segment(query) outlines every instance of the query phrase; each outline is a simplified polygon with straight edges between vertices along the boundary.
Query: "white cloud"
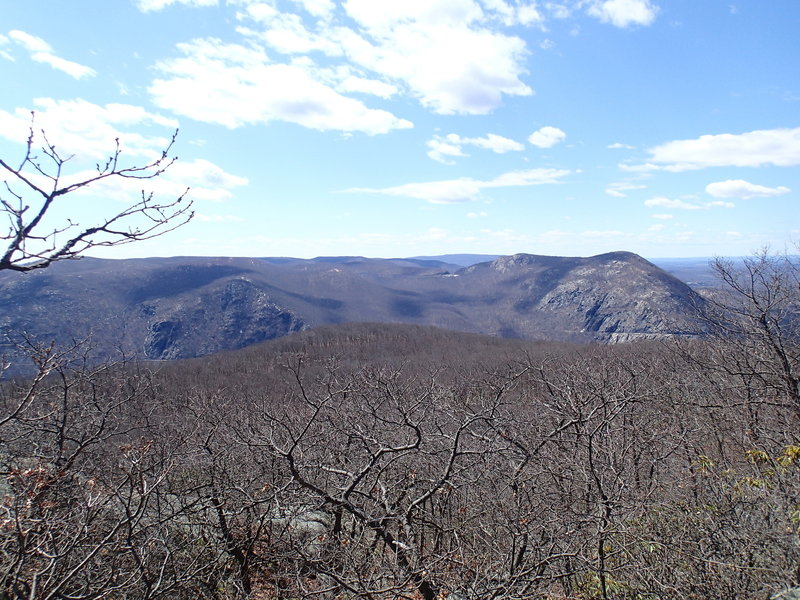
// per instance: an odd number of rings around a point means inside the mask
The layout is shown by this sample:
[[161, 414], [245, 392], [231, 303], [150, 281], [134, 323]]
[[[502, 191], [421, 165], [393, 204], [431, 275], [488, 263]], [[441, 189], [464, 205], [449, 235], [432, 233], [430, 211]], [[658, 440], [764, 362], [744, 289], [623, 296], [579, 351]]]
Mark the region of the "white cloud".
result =
[[757, 130], [741, 134], [704, 135], [696, 139], [670, 141], [649, 150], [650, 155], [649, 162], [641, 165], [631, 166], [620, 165], [621, 168], [632, 171], [663, 170], [675, 172], [722, 166], [757, 167], [765, 165], [784, 166], [800, 166], [800, 128], [788, 129]]
[[445, 136], [435, 135], [433, 139], [429, 140], [426, 144], [430, 149], [428, 153], [429, 157], [445, 164], [454, 164], [446, 157], [462, 157], [467, 156], [463, 151], [463, 146], [470, 145], [489, 150], [498, 154], [502, 154], [513, 151], [524, 151], [524, 145], [516, 141], [493, 133], [490, 133], [483, 137], [468, 138], [462, 137], [457, 134], [449, 134]]
[[381, 189], [356, 189], [348, 191], [356, 192], [375, 193], [393, 196], [402, 196], [420, 199], [435, 204], [447, 204], [473, 201], [479, 199], [482, 186], [482, 182], [469, 178], [461, 178], [463, 179], [438, 181], [421, 183], [412, 183], [399, 186]]
[[372, 193], [421, 199], [434, 204], [447, 204], [474, 201], [480, 199], [482, 190], [488, 188], [494, 188], [528, 186], [560, 183], [560, 180], [569, 174], [568, 170], [546, 169], [532, 169], [525, 171], [516, 171], [503, 174], [492, 180], [484, 181], [467, 178], [418, 183], [411, 183], [393, 187], [379, 189], [365, 188], [355, 188], [344, 191], [352, 193]]
[[635, 147], [631, 145], [626, 144], [617, 142], [609, 145], [608, 144], [607, 148], [612, 149], [635, 149]]
[[663, 208], [687, 210], [698, 210], [702, 208], [700, 205], [694, 204], [678, 199], [671, 199], [664, 197], [656, 197], [644, 201], [644, 205], [650, 208], [658, 207]]
[[537, 168], [521, 171], [514, 171], [502, 174], [493, 180], [484, 184], [483, 187], [496, 187], [525, 186], [560, 183], [560, 179], [570, 174], [569, 170], [557, 169]]
[[616, 182], [611, 184], [606, 188], [605, 193], [614, 197], [621, 198], [627, 197], [627, 195], [623, 192], [641, 189], [645, 189], [647, 186], [639, 184], [635, 184], [626, 182]]
[[377, 80], [364, 78], [353, 76], [347, 76], [337, 85], [337, 89], [343, 92], [350, 92], [370, 94], [387, 99], [399, 92], [396, 86]]
[[528, 26], [541, 23], [544, 19], [534, 3], [524, 4], [510, 4], [504, 0], [481, 0], [485, 9], [493, 13], [505, 26], [521, 25]]
[[335, 3], [331, 0], [293, 0], [302, 5], [305, 10], [312, 15], [321, 18], [328, 18], [332, 15], [336, 8]]
[[258, 23], [267, 24], [279, 14], [276, 8], [269, 4], [263, 2], [245, 3], [244, 6], [244, 10], [236, 15], [237, 19], [241, 20], [250, 19]]
[[32, 60], [48, 65], [76, 79], [81, 79], [85, 77], [92, 77], [96, 75], [95, 70], [87, 66], [71, 61], [65, 59], [55, 55], [50, 45], [43, 39], [19, 30], [13, 30], [8, 33], [10, 39], [11, 39], [28, 51]]
[[652, 218], [663, 220], [670, 220], [674, 218], [672, 214], [661, 213], [651, 215]]
[[347, 61], [351, 67], [364, 70], [363, 76], [389, 84], [418, 99], [424, 107], [441, 114], [485, 114], [500, 106], [504, 95], [529, 95], [533, 92], [520, 78], [526, 73], [524, 63], [528, 53], [524, 39], [491, 29], [492, 15], [509, 9], [515, 22], [529, 23], [534, 20], [532, 4], [518, 4], [512, 7], [505, 2], [497, 2], [485, 12], [475, 0], [346, 0], [341, 6], [353, 21], [337, 20], [331, 12], [324, 19], [312, 24], [292, 13], [280, 12], [268, 5], [252, 4], [238, 14], [242, 21], [252, 20], [254, 28], [239, 27], [239, 32], [263, 42], [280, 53], [294, 55], [321, 52], [329, 59]]
[[287, 55], [305, 54], [316, 51], [333, 56], [341, 56], [343, 52], [341, 45], [336, 38], [336, 32], [330, 30], [323, 26], [322, 33], [315, 33], [308, 30], [303, 20], [299, 15], [290, 13], [280, 13], [270, 6], [259, 4], [249, 5], [247, 12], [240, 15], [240, 19], [246, 16], [254, 20], [264, 28], [261, 32], [245, 27], [238, 27], [238, 32], [244, 35], [257, 38], [279, 52]]
[[617, 27], [625, 28], [635, 25], [646, 26], [652, 24], [659, 9], [649, 0], [592, 0], [588, 9], [589, 14], [605, 23], [609, 23]]
[[[215, 203], [228, 201], [234, 198], [233, 188], [245, 186], [249, 183], [248, 179], [228, 173], [215, 164], [202, 158], [189, 161], [177, 161], [158, 177], [144, 181], [137, 179], [108, 179], [100, 181], [85, 190], [86, 193], [96, 197], [123, 202], [129, 202], [141, 193], [143, 188], [159, 197], [166, 198], [176, 198], [187, 192], [190, 200]], [[73, 173], [69, 179], [73, 180], [85, 179], [96, 173], [91, 171]]]
[[491, 133], [484, 137], [474, 138], [464, 138], [462, 143], [473, 145], [482, 148], [487, 149], [499, 154], [502, 154], [513, 151], [524, 151], [524, 145], [514, 140]]
[[[115, 140], [119, 139], [122, 160], [129, 166], [145, 164], [160, 157], [169, 144], [172, 132], [178, 125], [177, 121], [133, 105], [119, 104], [96, 105], [84, 100], [54, 100], [47, 97], [34, 100], [35, 112], [34, 131], [44, 130], [50, 143], [65, 157], [74, 155], [74, 165], [77, 170], [65, 175], [62, 184], [89, 178], [97, 174], [96, 170], [86, 169], [85, 164], [102, 163], [115, 152]], [[174, 162], [160, 177], [143, 182], [139, 179], [118, 179], [101, 181], [91, 187], [92, 195], [128, 202], [131, 197], [140, 193], [143, 187], [157, 194], [178, 197], [190, 186], [192, 198], [198, 200], [222, 201], [232, 197], [231, 188], [247, 185], [248, 179], [228, 173], [215, 164], [203, 159]], [[28, 137], [31, 124], [30, 109], [18, 108], [13, 113], [0, 110], [0, 136], [22, 144]], [[34, 144], [39, 145], [44, 141], [37, 138]]]
[[[246, 185], [249, 181], [245, 178], [229, 174], [216, 165], [204, 159], [197, 159], [189, 162], [177, 161], [158, 177], [144, 181], [137, 179], [103, 179], [82, 192], [100, 198], [128, 203], [140, 195], [143, 189], [160, 198], [177, 198], [188, 191], [188, 198], [195, 201], [216, 203], [228, 201], [234, 198], [233, 188]], [[81, 180], [89, 177], [95, 172], [85, 171], [72, 174], [71, 180]]]
[[157, 105], [199, 121], [215, 123], [231, 128], [280, 119], [316, 130], [359, 131], [372, 135], [414, 126], [409, 121], [399, 118], [384, 110], [370, 109], [362, 102], [343, 95], [313, 77], [313, 73], [300, 64], [272, 64], [262, 50], [234, 44], [227, 44], [215, 39], [205, 39], [177, 45], [184, 57], [161, 62], [156, 66], [167, 77], [154, 80], [148, 89]]
[[15, 41], [30, 53], [51, 53], [53, 48], [43, 39], [19, 30], [13, 30], [9, 32], [9, 38]]
[[549, 126], [545, 126], [536, 131], [529, 136], [528, 140], [531, 144], [540, 148], [549, 148], [561, 142], [566, 138], [566, 134], [558, 128]]
[[407, 0], [401, 3], [394, 0], [344, 0], [343, 5], [348, 14], [362, 26], [376, 34], [388, 33], [399, 24], [408, 23], [423, 23], [433, 25], [459, 25], [472, 22], [483, 17], [483, 12], [478, 4], [472, 0]]
[[[0, 58], [11, 61], [11, 62], [15, 62], [15, 59], [11, 53], [5, 50], [0, 49]], [[1, 48], [10, 44], [10, 39], [6, 36], [0, 33], [0, 48]]]
[[735, 208], [734, 204], [729, 202], [717, 201], [708, 202], [704, 203], [690, 202], [680, 199], [672, 199], [664, 197], [655, 197], [645, 201], [644, 205], [650, 208], [661, 208], [685, 210], [701, 210], [719, 207], [726, 208]]
[[184, 187], [190, 187], [192, 197], [199, 200], [218, 201], [228, 200], [233, 197], [232, 188], [246, 186], [249, 182], [247, 178], [228, 173], [215, 164], [203, 159], [196, 159], [190, 162], [178, 161], [165, 173], [166, 178]]
[[740, 179], [735, 180], [729, 180], [708, 184], [705, 189], [708, 194], [714, 197], [721, 198], [730, 198], [749, 199], [759, 197], [772, 197], [785, 194], [791, 191], [789, 188], [782, 186], [772, 188], [751, 183]]
[[461, 138], [456, 134], [450, 134], [443, 137], [437, 135], [426, 143], [429, 149], [428, 156], [433, 159], [444, 164], [455, 164], [449, 157], [463, 157], [468, 155], [463, 152]]
[[488, 217], [488, 213], [484, 211], [479, 211], [481, 212], [470, 212], [466, 214], [467, 217], [472, 219], [475, 218], [483, 218]]
[[376, 44], [363, 47], [367, 51], [352, 56], [360, 65], [384, 76], [401, 80], [424, 107], [440, 114], [486, 114], [501, 105], [503, 95], [528, 96], [533, 91], [519, 79], [524, 72], [523, 58], [526, 54], [525, 44], [520, 38], [508, 36], [485, 29], [476, 29], [461, 25], [414, 24], [397, 25]]
[[85, 77], [92, 77], [96, 75], [95, 70], [91, 68], [81, 64], [61, 58], [52, 54], [46, 53], [36, 53], [30, 56], [35, 61], [47, 64], [55, 69], [63, 72], [76, 79], [81, 79]]
[[526, 5], [521, 5], [516, 8], [516, 22], [525, 26], [542, 23], [544, 20], [543, 16], [533, 3]]
[[656, 224], [654, 224], [648, 227], [648, 231], [653, 232], [658, 232], [662, 231], [665, 227], [665, 225], [660, 223]]
[[[148, 160], [158, 156], [170, 139], [162, 133], [150, 136], [128, 130], [129, 127], [156, 126], [171, 129], [177, 128], [177, 121], [132, 105], [118, 104], [97, 105], [83, 100], [56, 100], [49, 98], [38, 98], [34, 100], [35, 116], [34, 130], [45, 130], [49, 141], [60, 149], [84, 159], [97, 160], [107, 158], [114, 150], [114, 140], [119, 137], [122, 150], [127, 156], [142, 157]], [[30, 109], [18, 107], [13, 113], [0, 110], [0, 136], [15, 141], [23, 142], [27, 138], [31, 123]]]
[[568, 19], [571, 15], [571, 9], [567, 5], [551, 2], [545, 3], [545, 8], [549, 11], [553, 18], [560, 19]]
[[218, 0], [137, 0], [136, 4], [140, 11], [145, 12], [158, 11], [174, 4], [180, 4], [192, 7], [204, 7], [215, 6], [218, 4]]

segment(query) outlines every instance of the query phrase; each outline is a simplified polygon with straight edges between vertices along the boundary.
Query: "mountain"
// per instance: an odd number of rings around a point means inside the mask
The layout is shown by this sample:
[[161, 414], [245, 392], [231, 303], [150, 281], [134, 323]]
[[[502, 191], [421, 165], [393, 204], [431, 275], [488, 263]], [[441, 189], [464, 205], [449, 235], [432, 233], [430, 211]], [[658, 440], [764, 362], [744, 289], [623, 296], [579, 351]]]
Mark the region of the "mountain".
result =
[[483, 262], [489, 262], [501, 257], [498, 255], [469, 254], [446, 254], [448, 255], [426, 256], [413, 257], [416, 259], [440, 261], [454, 264], [466, 267]]
[[192, 357], [245, 346], [325, 324], [353, 322], [400, 322], [510, 338], [608, 342], [682, 334], [695, 330], [690, 314], [699, 297], [684, 283], [635, 254], [616, 252], [585, 258], [517, 254], [463, 267], [455, 263], [430, 258], [374, 259], [359, 257], [322, 257], [310, 260], [286, 258], [203, 258], [191, 257], [109, 260], [89, 258], [55, 264], [45, 270], [26, 273], [0, 272], [0, 326], [13, 339], [23, 332], [38, 340], [86, 340], [96, 354], [105, 356], [120, 352], [134, 358], [167, 359]]

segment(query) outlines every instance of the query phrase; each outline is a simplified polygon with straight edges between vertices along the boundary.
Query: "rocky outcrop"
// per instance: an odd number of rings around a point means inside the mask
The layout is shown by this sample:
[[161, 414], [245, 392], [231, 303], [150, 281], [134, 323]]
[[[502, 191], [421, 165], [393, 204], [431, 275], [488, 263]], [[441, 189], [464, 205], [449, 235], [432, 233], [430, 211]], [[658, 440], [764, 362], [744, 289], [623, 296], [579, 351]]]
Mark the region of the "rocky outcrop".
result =
[[170, 359], [195, 357], [222, 350], [236, 349], [303, 330], [305, 326], [303, 320], [288, 310], [271, 301], [267, 293], [245, 278], [241, 277], [226, 282], [223, 286], [217, 286], [167, 310], [159, 311], [158, 317], [167, 318], [152, 323], [144, 348], [144, 357], [152, 359]]

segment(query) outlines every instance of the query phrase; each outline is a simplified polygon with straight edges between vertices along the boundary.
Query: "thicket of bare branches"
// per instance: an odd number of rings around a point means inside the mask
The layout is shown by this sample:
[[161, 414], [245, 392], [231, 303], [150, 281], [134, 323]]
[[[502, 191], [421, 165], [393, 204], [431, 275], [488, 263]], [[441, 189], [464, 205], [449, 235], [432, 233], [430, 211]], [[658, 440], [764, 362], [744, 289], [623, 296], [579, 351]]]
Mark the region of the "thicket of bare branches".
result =
[[721, 342], [713, 347], [726, 349], [722, 352], [712, 352], [703, 366], [713, 371], [721, 371], [740, 380], [741, 384], [763, 400], [790, 404], [800, 415], [800, 264], [797, 257], [786, 254], [773, 254], [767, 248], [745, 259], [739, 267], [732, 260], [718, 259], [711, 264], [723, 287], [723, 293], [710, 296], [701, 313], [715, 339]]
[[[800, 465], [797, 415], [790, 401], [777, 403], [773, 388], [750, 388], [737, 374], [704, 368], [685, 348], [643, 344], [616, 347], [514, 346], [513, 357], [488, 354], [478, 338], [451, 337], [425, 329], [357, 326], [256, 349], [150, 370], [140, 365], [91, 366], [80, 361], [80, 349], [59, 354], [43, 346], [31, 351], [41, 374], [32, 380], [5, 382], [0, 395], [3, 485], [0, 521], [0, 581], [6, 598], [414, 598], [668, 599], [763, 599], [798, 582]], [[419, 340], [442, 361], [413, 362], [404, 356]], [[361, 353], [379, 360], [351, 360]], [[705, 344], [690, 348], [703, 355]]]

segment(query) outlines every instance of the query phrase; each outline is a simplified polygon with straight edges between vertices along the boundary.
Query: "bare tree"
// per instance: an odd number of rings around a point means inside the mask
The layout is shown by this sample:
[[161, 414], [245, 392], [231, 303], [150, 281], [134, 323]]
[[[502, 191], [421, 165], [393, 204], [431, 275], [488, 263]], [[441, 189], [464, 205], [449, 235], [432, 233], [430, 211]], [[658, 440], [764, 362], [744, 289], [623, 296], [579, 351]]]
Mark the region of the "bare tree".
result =
[[175, 162], [176, 157], [170, 155], [178, 130], [158, 157], [142, 165], [126, 165], [123, 161], [119, 137], [115, 141], [115, 149], [105, 161], [96, 164], [95, 173], [78, 181], [65, 181], [65, 169], [74, 155], [64, 156], [48, 139], [44, 131], [40, 131], [42, 142], [37, 151], [35, 130], [32, 122], [23, 156], [17, 167], [0, 157], [0, 166], [7, 177], [3, 182], [5, 198], [0, 194], [0, 211], [6, 222], [0, 233], [0, 240], [7, 244], [0, 258], [0, 270], [28, 271], [47, 267], [55, 261], [77, 258], [92, 248], [115, 246], [153, 238], [183, 225], [192, 218], [191, 201], [186, 201], [187, 190], [174, 200], [163, 202], [155, 200], [152, 193], [142, 190], [140, 199], [89, 227], [69, 219], [64, 223], [54, 223], [45, 217], [52, 216], [53, 206], [65, 196], [104, 180], [115, 179], [149, 180], [159, 177]]
[[777, 255], [764, 248], [738, 265], [727, 259], [716, 259], [711, 265], [724, 287], [723, 291], [708, 298], [700, 314], [715, 338], [715, 342], [708, 350], [704, 365], [711, 371], [721, 371], [727, 375], [737, 377], [756, 402], [786, 404], [800, 415], [800, 267], [796, 259], [787, 254]]

